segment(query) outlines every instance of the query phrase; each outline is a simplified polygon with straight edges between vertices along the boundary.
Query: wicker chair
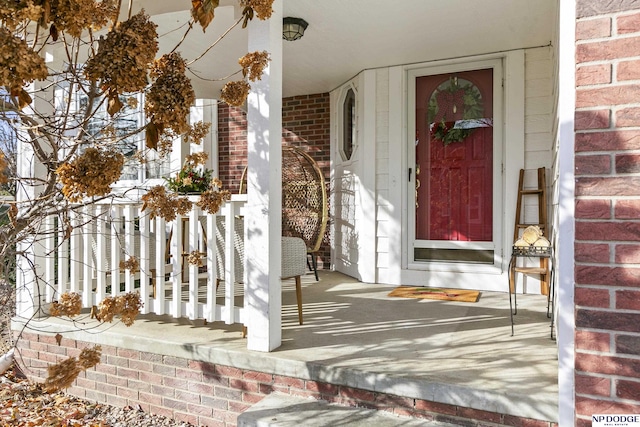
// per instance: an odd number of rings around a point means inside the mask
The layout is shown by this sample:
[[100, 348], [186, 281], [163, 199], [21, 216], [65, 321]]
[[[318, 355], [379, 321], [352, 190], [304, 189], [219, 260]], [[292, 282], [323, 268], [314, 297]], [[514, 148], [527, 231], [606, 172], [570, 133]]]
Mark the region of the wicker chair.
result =
[[[311, 259], [310, 269], [314, 272], [316, 280], [318, 280], [317, 263], [317, 255], [322, 244], [328, 219], [327, 197], [324, 176], [314, 159], [300, 148], [294, 147], [283, 147], [282, 152], [282, 232], [283, 236], [298, 237], [304, 241]], [[240, 193], [246, 193], [246, 167], [240, 183]]]
[[[306, 252], [306, 245], [302, 239], [293, 237], [282, 237], [281, 246], [282, 253], [281, 260], [281, 279], [295, 278], [296, 295], [299, 323], [301, 326], [303, 324], [301, 276], [305, 274]], [[242, 282], [244, 274], [244, 217], [238, 217], [235, 222], [234, 243], [234, 274], [237, 282]], [[225, 223], [223, 217], [218, 217], [216, 230], [217, 266], [218, 278], [216, 284], [216, 289], [218, 288], [220, 281], [225, 280]]]

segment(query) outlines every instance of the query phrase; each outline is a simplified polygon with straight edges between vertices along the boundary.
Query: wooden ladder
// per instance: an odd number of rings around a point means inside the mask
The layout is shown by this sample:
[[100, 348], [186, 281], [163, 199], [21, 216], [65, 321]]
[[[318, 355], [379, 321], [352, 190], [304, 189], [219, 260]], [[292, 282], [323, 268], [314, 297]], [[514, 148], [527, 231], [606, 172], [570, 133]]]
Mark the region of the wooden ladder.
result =
[[[537, 188], [533, 189], [524, 189], [524, 180], [525, 170], [521, 168], [519, 176], [518, 193], [516, 212], [516, 217], [514, 233], [514, 242], [520, 238], [523, 230], [532, 225], [537, 225], [543, 233], [543, 236], [548, 239], [547, 201], [546, 192], [546, 169], [544, 167], [537, 169]], [[540, 267], [522, 267], [516, 266], [516, 261], [512, 262], [512, 267], [509, 273], [510, 274], [511, 292], [515, 292], [515, 273], [520, 273], [524, 275], [536, 275], [540, 276], [541, 293], [545, 296], [549, 294], [550, 267], [548, 258], [540, 258]], [[537, 196], [538, 214], [538, 223], [524, 223], [523, 218], [523, 205], [525, 196]]]

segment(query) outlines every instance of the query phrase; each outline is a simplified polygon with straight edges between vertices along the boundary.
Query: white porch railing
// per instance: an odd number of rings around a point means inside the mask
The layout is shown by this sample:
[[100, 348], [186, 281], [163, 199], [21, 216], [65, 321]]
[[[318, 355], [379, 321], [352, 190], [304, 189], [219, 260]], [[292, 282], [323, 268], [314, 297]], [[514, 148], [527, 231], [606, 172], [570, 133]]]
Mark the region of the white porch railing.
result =
[[[234, 236], [237, 220], [244, 215], [246, 195], [233, 195], [231, 201], [224, 204], [216, 215], [204, 214], [196, 205], [187, 216], [168, 222], [160, 218], [150, 220], [148, 212], [141, 211], [141, 204], [114, 203], [89, 206], [78, 212], [71, 212], [71, 227], [60, 223], [53, 217], [47, 220], [44, 236], [44, 275], [46, 286], [44, 297], [46, 302], [52, 302], [65, 292], [76, 292], [82, 296], [83, 307], [90, 308], [109, 296], [135, 291], [139, 292], [143, 303], [141, 313], [167, 314], [177, 318], [202, 319], [232, 323], [243, 323], [243, 307], [235, 304], [236, 296], [243, 294], [242, 278], [237, 278], [234, 263], [238, 261], [237, 242]], [[203, 253], [201, 266], [190, 264], [186, 257], [195, 250]], [[134, 258], [139, 262], [139, 271], [121, 268], [121, 263]], [[220, 288], [216, 289], [217, 280], [221, 277]]]

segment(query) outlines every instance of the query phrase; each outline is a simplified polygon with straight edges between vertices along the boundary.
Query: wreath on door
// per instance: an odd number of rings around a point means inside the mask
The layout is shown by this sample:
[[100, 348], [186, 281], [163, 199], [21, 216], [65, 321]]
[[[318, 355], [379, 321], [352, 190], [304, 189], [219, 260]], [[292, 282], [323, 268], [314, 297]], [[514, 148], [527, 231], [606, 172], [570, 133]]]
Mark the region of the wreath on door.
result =
[[484, 111], [480, 91], [473, 83], [465, 79], [451, 77], [448, 81], [440, 84], [432, 94], [429, 100], [428, 111], [428, 120], [431, 138], [440, 141], [445, 145], [465, 140], [475, 130], [477, 126], [468, 126], [470, 120], [481, 119]]

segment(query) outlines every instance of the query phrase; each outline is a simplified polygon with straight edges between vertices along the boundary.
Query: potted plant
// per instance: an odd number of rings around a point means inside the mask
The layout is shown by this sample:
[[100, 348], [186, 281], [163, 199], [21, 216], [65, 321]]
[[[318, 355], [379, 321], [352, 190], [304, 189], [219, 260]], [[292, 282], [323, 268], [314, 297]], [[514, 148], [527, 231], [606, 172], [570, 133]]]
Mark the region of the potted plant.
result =
[[200, 194], [210, 189], [212, 181], [212, 171], [203, 166], [207, 157], [206, 153], [196, 153], [187, 157], [182, 167], [174, 177], [166, 178], [168, 189], [174, 192], [182, 194]]

